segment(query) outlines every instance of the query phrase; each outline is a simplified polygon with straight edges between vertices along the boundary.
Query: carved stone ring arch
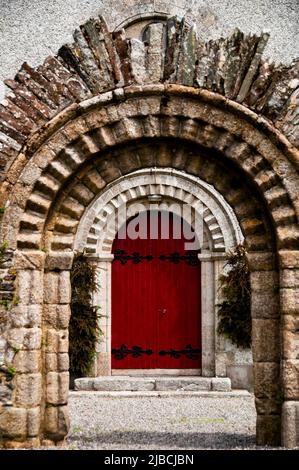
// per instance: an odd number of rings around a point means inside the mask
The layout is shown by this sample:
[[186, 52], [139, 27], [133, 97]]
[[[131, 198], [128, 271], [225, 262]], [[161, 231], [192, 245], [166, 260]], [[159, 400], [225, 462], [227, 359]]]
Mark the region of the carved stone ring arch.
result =
[[171, 168], [156, 168], [140, 170], [120, 178], [108, 185], [104, 192], [87, 208], [84, 215], [80, 221], [74, 245], [75, 250], [90, 253], [105, 253], [110, 252], [116, 232], [111, 230], [111, 226], [115, 229], [115, 211], [123, 204], [127, 205], [134, 201], [146, 199], [150, 194], [159, 194], [164, 199], [176, 201], [180, 204], [186, 204], [193, 207], [200, 202], [203, 220], [211, 242], [209, 250], [219, 252], [226, 252], [244, 239], [237, 219], [232, 209], [218, 191], [211, 185], [196, 177]]

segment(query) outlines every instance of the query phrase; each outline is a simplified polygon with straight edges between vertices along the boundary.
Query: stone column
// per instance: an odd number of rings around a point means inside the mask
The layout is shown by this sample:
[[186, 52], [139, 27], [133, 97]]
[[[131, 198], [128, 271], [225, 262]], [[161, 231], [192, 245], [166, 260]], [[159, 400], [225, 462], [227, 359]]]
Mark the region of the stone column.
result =
[[281, 437], [281, 390], [280, 367], [280, 316], [278, 286], [279, 282], [274, 255], [270, 252], [254, 252], [247, 254], [251, 273], [251, 302], [252, 324], [252, 343], [255, 401], [257, 413], [257, 422], [256, 437], [258, 445], [280, 445]]
[[227, 259], [226, 254], [215, 254], [214, 261], [214, 283], [215, 297], [214, 301], [215, 307], [214, 309], [215, 321], [214, 333], [216, 338], [215, 345], [215, 375], [218, 377], [227, 377], [227, 360], [226, 341], [224, 336], [217, 334], [218, 321], [217, 306], [222, 300], [220, 293], [220, 283], [219, 279], [223, 272], [224, 265]]
[[10, 381], [13, 392], [10, 400], [0, 406], [0, 424], [1, 444], [9, 448], [38, 446], [40, 441], [41, 404], [42, 398], [41, 333], [42, 316], [41, 311], [41, 306], [43, 299], [43, 271], [45, 254], [39, 251], [30, 251], [24, 252], [16, 251], [13, 260], [13, 269], [16, 275], [14, 296], [7, 310], [10, 327], [7, 336], [7, 345], [5, 361], [7, 367], [10, 372]]
[[282, 409], [282, 445], [289, 448], [299, 446], [299, 251], [279, 251], [280, 271], [280, 299], [282, 335], [282, 375], [283, 395], [284, 401]]
[[43, 332], [44, 344], [45, 389], [44, 392], [45, 401], [44, 436], [44, 444], [47, 445], [54, 441], [56, 443], [63, 440], [69, 429], [69, 422], [67, 405], [68, 401], [69, 381], [68, 332], [70, 313], [71, 287], [70, 282], [70, 270], [72, 265], [73, 257], [73, 253], [56, 253], [52, 252], [47, 256], [45, 269], [44, 290]]
[[209, 253], [200, 253], [198, 257], [201, 262], [201, 318], [202, 340], [202, 376], [210, 377], [215, 376], [216, 370], [216, 365], [215, 356], [216, 352], [215, 347], [215, 324], [216, 326], [215, 311], [216, 299], [218, 284], [218, 279], [225, 255], [221, 253]]
[[87, 255], [87, 258], [92, 262], [96, 264], [96, 269], [98, 288], [93, 300], [95, 306], [99, 307], [99, 313], [100, 317], [99, 322], [99, 326], [103, 334], [99, 338], [96, 348], [97, 354], [96, 358], [95, 371], [95, 376], [107, 376], [111, 375], [111, 274], [112, 262], [114, 258], [114, 255], [109, 253], [103, 253], [95, 255]]

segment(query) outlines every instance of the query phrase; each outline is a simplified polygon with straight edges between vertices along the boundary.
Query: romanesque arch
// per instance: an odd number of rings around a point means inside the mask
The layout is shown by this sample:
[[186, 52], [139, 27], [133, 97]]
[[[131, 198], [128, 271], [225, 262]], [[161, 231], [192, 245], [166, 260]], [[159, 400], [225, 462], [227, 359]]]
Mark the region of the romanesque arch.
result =
[[[243, 241], [243, 236], [233, 211], [220, 194], [210, 185], [199, 179], [180, 171], [165, 167], [161, 168], [151, 168], [134, 171], [111, 182], [87, 208], [79, 224], [74, 243], [74, 247], [76, 251], [85, 253], [89, 260], [95, 264], [97, 271], [98, 283], [100, 287], [94, 300], [96, 304], [105, 315], [101, 321], [101, 325], [104, 335], [98, 347], [99, 351], [95, 360], [94, 371], [96, 375], [111, 375], [111, 264], [114, 258], [111, 252], [113, 243], [120, 223], [119, 218], [121, 211], [125, 209], [127, 218], [136, 211], [136, 204], [142, 204], [143, 210], [158, 210], [174, 212], [180, 217], [184, 214], [183, 205], [187, 203], [191, 207], [195, 209], [200, 222], [194, 228], [201, 243], [201, 284], [197, 287], [201, 290], [202, 332], [202, 342], [203, 346], [201, 375], [214, 377], [216, 372], [219, 374], [221, 365], [217, 363], [217, 355], [215, 349], [215, 330], [214, 307], [218, 291], [214, 286], [218, 284], [217, 278], [224, 262], [228, 251]], [[152, 204], [148, 201], [148, 197], [153, 194], [158, 194], [161, 198], [161, 202]], [[121, 221], [125, 223], [126, 219]]]
[[[291, 122], [294, 110], [296, 65], [285, 70], [274, 88], [269, 84], [273, 77], [260, 57], [266, 37], [245, 38], [240, 32], [215, 44], [213, 49], [198, 40], [194, 30], [177, 19], [169, 19], [166, 23], [149, 25], [143, 42], [136, 39], [126, 40], [122, 32], [110, 33], [102, 20], [92, 20], [75, 32], [75, 43], [62, 47], [59, 58], [48, 58], [43, 66], [35, 70], [25, 64], [15, 80], [7, 82], [15, 91], [1, 110], [1, 132], [3, 167], [2, 199], [5, 209], [1, 224], [1, 235], [9, 244], [3, 269], [7, 282], [2, 284], [2, 299], [7, 301], [8, 309], [2, 308], [1, 326], [6, 364], [14, 363], [17, 372], [10, 382], [5, 364], [1, 373], [6, 392], [0, 412], [0, 426], [5, 446], [31, 446], [62, 441], [68, 430], [67, 404], [68, 390], [68, 331], [70, 292], [69, 273], [72, 263], [76, 235], [87, 210], [112, 182], [146, 168], [171, 168], [204, 181], [221, 194], [237, 218], [248, 247], [251, 270], [254, 368], [257, 417], [257, 443], [266, 444], [296, 446], [299, 433], [296, 417], [299, 399], [298, 380], [298, 215], [299, 211], [297, 129]], [[232, 68], [232, 44], [239, 44], [238, 70]], [[220, 64], [215, 49], [221, 49], [227, 59]], [[162, 40], [163, 31], [167, 34], [166, 48]]]

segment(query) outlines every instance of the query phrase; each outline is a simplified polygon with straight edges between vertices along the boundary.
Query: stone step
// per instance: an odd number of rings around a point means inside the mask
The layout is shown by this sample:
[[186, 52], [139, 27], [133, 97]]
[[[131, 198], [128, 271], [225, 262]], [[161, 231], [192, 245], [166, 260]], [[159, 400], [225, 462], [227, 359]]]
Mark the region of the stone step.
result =
[[201, 377], [195, 376], [173, 377], [169, 376], [165, 377], [143, 377], [121, 376], [114, 376], [104, 377], [105, 376], [93, 378], [89, 377], [75, 379], [75, 390], [82, 391], [191, 391], [212, 391], [227, 392], [231, 391], [231, 379], [224, 377]]

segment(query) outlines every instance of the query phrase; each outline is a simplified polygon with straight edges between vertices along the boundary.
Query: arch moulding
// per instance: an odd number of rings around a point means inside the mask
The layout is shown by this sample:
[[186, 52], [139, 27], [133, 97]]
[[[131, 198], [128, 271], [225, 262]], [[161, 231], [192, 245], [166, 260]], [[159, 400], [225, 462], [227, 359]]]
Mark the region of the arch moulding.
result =
[[[222, 250], [229, 246], [226, 222], [233, 221], [235, 240], [238, 224], [247, 244], [251, 276], [252, 348], [253, 354], [258, 443], [294, 447], [299, 443], [298, 413], [299, 409], [298, 319], [299, 235], [299, 180], [298, 129], [294, 116], [298, 94], [296, 63], [286, 68], [281, 76], [260, 58], [266, 36], [248, 38], [239, 32], [214, 44], [224, 52], [224, 66], [217, 62], [218, 54], [197, 38], [195, 30], [176, 18], [170, 18], [162, 25], [150, 25], [146, 44], [136, 39], [127, 40], [122, 32], [110, 33], [102, 19], [92, 19], [75, 32], [74, 43], [62, 47], [58, 57], [50, 57], [36, 71], [25, 64], [15, 78], [6, 83], [14, 90], [1, 108], [0, 150], [2, 176], [1, 195], [2, 213], [1, 238], [9, 243], [1, 268], [1, 354], [0, 377], [3, 390], [0, 408], [0, 429], [1, 445], [8, 447], [48, 445], [62, 442], [68, 431], [68, 325], [70, 313], [70, 273], [77, 234], [83, 232], [80, 225], [94, 201], [119, 179], [130, 181], [130, 173], [149, 168], [166, 168], [185, 173], [179, 183], [196, 178], [208, 192], [211, 184], [219, 194], [217, 205], [224, 210], [224, 218], [213, 210], [214, 192], [205, 206], [215, 215], [223, 241]], [[13, 378], [9, 374], [11, 364], [17, 370]], [[236, 58], [230, 48], [233, 41], [235, 51], [241, 51]], [[270, 87], [274, 72], [277, 87]], [[165, 47], [163, 27], [169, 39]], [[227, 203], [233, 212], [225, 209]]]

